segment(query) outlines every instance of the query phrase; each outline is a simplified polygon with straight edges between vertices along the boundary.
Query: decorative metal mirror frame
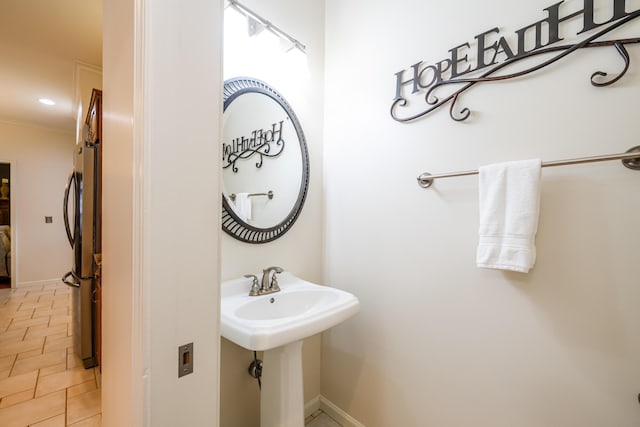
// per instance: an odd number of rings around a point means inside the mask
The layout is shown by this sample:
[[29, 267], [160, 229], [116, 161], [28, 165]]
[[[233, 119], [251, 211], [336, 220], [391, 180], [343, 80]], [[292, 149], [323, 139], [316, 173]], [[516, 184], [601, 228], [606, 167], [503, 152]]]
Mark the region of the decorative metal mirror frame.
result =
[[298, 197], [293, 208], [281, 222], [271, 228], [258, 228], [244, 222], [234, 211], [223, 194], [222, 201], [222, 228], [229, 235], [241, 241], [255, 244], [266, 243], [276, 239], [288, 231], [297, 219], [302, 209], [308, 191], [309, 177], [309, 162], [307, 146], [300, 122], [290, 106], [281, 94], [264, 82], [257, 79], [245, 77], [239, 77], [225, 81], [223, 99], [223, 113], [235, 98], [247, 93], [259, 93], [269, 97], [279, 104], [285, 111], [291, 120], [297, 135], [301, 151], [302, 171], [302, 178]]

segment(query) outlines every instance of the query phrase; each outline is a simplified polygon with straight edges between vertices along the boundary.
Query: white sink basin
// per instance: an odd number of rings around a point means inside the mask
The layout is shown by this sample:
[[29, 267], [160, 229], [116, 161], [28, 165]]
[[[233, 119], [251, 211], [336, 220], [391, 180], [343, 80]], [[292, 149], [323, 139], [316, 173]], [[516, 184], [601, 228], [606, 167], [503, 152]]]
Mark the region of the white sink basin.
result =
[[338, 289], [314, 284], [301, 279], [287, 272], [278, 275], [278, 283], [282, 291], [260, 296], [248, 296], [252, 283], [251, 279], [243, 278], [226, 281], [222, 284], [221, 319], [221, 332], [223, 337], [249, 350], [260, 351], [276, 348], [321, 332], [338, 324], [357, 313], [359, 309], [359, 301], [354, 295]]

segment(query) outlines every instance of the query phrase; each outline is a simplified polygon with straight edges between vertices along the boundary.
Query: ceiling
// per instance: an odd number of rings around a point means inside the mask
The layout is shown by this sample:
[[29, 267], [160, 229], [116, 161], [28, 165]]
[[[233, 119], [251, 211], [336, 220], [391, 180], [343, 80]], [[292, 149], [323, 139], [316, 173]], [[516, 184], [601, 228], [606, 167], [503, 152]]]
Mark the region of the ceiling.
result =
[[[102, 0], [0, 0], [0, 120], [74, 131], [76, 126], [73, 103], [75, 96], [76, 84], [74, 73], [78, 66], [85, 66], [102, 68]], [[53, 106], [47, 106], [38, 102], [38, 98], [49, 98], [57, 103]]]

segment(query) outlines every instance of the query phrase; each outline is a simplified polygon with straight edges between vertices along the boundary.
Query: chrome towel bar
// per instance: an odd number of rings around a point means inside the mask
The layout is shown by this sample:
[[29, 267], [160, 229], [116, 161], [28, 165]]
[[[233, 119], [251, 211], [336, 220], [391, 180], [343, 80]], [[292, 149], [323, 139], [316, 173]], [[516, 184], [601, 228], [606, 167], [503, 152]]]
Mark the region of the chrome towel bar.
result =
[[[624, 153], [596, 156], [571, 159], [543, 162], [541, 167], [548, 167], [587, 163], [616, 160], [622, 160], [623, 165], [628, 168], [635, 170], [640, 170], [640, 146], [636, 146], [631, 148]], [[480, 172], [477, 170], [463, 171], [439, 174], [422, 173], [417, 179], [420, 186], [424, 188], [429, 188], [435, 179], [460, 176], [475, 175]]]
[[[247, 195], [248, 197], [261, 196], [267, 196], [269, 200], [270, 199], [273, 199], [274, 195], [273, 191], [269, 190], [271, 191], [269, 191], [265, 193], [252, 193]], [[236, 195], [237, 194], [233, 193], [228, 197], [233, 201], [235, 201], [236, 197]]]

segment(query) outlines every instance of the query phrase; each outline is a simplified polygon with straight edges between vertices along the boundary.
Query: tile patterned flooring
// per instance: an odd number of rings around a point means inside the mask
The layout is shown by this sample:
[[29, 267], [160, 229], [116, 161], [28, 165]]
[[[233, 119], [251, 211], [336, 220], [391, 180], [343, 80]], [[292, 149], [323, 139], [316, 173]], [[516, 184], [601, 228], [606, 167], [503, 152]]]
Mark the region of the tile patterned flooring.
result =
[[29, 285], [14, 289], [0, 289], [0, 427], [101, 427], [101, 406], [99, 376], [95, 368], [86, 370], [79, 359], [73, 354], [70, 303], [70, 289], [62, 283], [41, 285]]
[[306, 427], [343, 427], [327, 415], [327, 414], [320, 410], [318, 410], [313, 414], [308, 417], [305, 421]]

